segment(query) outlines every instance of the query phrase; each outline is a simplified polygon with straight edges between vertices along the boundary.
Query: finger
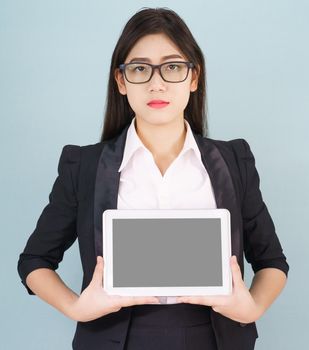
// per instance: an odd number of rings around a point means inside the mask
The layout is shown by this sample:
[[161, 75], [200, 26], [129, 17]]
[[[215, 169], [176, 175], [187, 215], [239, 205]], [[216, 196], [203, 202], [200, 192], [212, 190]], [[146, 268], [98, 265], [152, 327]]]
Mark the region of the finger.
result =
[[91, 283], [93, 283], [100, 286], [103, 286], [103, 271], [104, 265], [102, 256], [97, 256], [97, 264], [96, 264], [92, 279]]
[[176, 301], [182, 303], [194, 304], [198, 304], [202, 305], [203, 304], [201, 300], [202, 299], [200, 299], [196, 297], [178, 297], [177, 296]]
[[135, 300], [136, 303], [137, 301], [139, 305], [146, 304], [159, 304], [161, 303], [159, 299], [160, 298], [154, 297], [142, 297], [144, 298], [137, 297]]
[[230, 296], [224, 296], [218, 295], [220, 296], [190, 296], [178, 297], [177, 296], [176, 301], [181, 302], [193, 304], [198, 304], [208, 306], [224, 306], [229, 304], [230, 300]]
[[160, 304], [160, 302], [158, 298], [154, 297], [122, 297], [119, 300], [122, 306], [131, 306], [135, 305], [152, 304]]
[[243, 284], [242, 274], [241, 273], [240, 266], [238, 265], [236, 256], [235, 255], [231, 257], [231, 264], [232, 278], [234, 287], [237, 287]]
[[220, 314], [221, 310], [221, 307], [219, 306], [212, 306], [213, 311], [214, 311], [218, 313], [219, 312]]
[[199, 296], [186, 296], [184, 297], [177, 297], [176, 301], [192, 304], [197, 304], [210, 306], [214, 305], [218, 303], [218, 301], [215, 297]]

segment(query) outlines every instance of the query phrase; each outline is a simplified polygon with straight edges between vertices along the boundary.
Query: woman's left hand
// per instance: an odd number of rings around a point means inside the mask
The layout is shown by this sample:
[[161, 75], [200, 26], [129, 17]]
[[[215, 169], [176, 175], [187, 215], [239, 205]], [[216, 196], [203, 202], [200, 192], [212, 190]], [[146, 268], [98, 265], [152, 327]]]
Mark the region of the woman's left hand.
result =
[[235, 321], [242, 323], [248, 323], [253, 322], [260, 318], [264, 311], [255, 301], [250, 293], [243, 280], [242, 277], [240, 268], [237, 262], [236, 256], [232, 256], [230, 261], [231, 265], [233, 286], [232, 294], [227, 296], [189, 296], [177, 297], [177, 301], [185, 303], [205, 305], [206, 306], [211, 306], [213, 310]]

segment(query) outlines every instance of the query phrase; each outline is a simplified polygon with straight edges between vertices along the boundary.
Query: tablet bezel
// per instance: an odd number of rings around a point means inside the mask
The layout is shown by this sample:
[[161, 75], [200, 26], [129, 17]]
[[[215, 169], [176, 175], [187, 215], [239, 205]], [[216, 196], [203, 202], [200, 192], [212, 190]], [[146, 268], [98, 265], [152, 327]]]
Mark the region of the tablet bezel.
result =
[[[104, 272], [103, 285], [106, 292], [111, 295], [134, 296], [175, 296], [198, 295], [227, 295], [232, 293], [232, 278], [230, 266], [231, 246], [230, 212], [226, 209], [219, 209], [134, 209], [108, 209], [103, 212], [102, 217], [103, 251], [104, 263]], [[140, 219], [149, 218], [219, 218], [221, 223], [221, 247], [222, 269], [222, 276], [223, 286], [186, 287], [113, 287], [113, 254], [112, 223], [112, 219], [127, 219], [129, 218]]]

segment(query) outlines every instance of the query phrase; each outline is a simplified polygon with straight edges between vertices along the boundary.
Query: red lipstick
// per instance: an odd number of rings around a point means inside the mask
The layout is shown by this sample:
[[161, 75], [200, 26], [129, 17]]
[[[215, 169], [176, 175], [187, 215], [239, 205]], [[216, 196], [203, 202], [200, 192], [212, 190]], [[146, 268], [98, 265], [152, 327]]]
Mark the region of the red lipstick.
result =
[[162, 100], [152, 100], [150, 101], [146, 104], [152, 108], [162, 108], [168, 105], [169, 103], [169, 102]]

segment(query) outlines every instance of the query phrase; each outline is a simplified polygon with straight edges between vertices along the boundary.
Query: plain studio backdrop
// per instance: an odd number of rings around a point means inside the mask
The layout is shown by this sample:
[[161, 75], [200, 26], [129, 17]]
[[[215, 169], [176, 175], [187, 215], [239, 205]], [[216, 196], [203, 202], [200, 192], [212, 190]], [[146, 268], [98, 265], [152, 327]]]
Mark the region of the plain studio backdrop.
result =
[[[209, 138], [227, 140], [243, 137], [248, 141], [256, 158], [256, 165], [260, 175], [262, 192], [290, 265], [289, 281], [287, 287], [269, 310], [257, 323], [259, 335], [256, 350], [282, 349], [307, 349], [308, 311], [308, 263], [309, 163], [308, 159], [309, 63], [308, 35], [309, 29], [309, 4], [307, 0], [177, 1], [92, 1], [80, 0], [28, 1], [0, 0], [0, 28], [1, 52], [0, 56], [1, 172], [1, 297], [1, 349], [66, 350], [70, 348], [75, 329], [75, 322], [67, 318], [35, 296], [29, 296], [20, 281], [16, 267], [18, 258], [45, 205], [57, 174], [57, 166], [62, 147], [67, 144], [85, 145], [98, 142], [102, 128], [109, 66], [113, 49], [125, 23], [141, 7], [168, 7], [174, 10], [185, 20], [205, 55], [208, 78]], [[77, 242], [65, 254], [64, 259], [57, 271], [68, 285], [76, 292], [80, 291], [82, 273]], [[246, 264], [246, 285], [250, 285], [252, 274], [250, 266]]]

